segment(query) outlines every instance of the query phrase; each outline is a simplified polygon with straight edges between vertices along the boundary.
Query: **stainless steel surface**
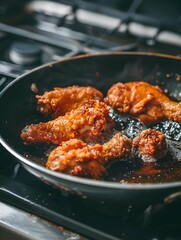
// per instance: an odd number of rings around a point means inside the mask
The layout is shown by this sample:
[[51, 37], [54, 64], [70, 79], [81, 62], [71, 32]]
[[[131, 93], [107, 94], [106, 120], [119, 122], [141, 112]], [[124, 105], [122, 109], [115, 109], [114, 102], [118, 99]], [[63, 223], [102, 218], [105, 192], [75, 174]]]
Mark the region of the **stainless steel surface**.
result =
[[23, 211], [4, 203], [0, 202], [0, 236], [2, 240], [51, 240], [49, 239], [56, 240], [86, 240], [86, 238], [82, 237], [81, 237], [77, 234], [64, 229], [63, 227], [54, 225], [54, 224], [44, 220], [37, 216]]

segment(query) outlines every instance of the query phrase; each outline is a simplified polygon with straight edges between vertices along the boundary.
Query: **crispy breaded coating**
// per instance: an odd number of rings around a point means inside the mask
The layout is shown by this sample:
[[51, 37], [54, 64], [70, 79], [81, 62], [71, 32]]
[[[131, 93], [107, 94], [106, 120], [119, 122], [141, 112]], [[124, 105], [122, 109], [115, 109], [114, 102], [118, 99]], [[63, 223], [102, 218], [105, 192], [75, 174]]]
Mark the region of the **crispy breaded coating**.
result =
[[54, 118], [63, 115], [68, 112], [77, 108], [82, 105], [84, 101], [90, 99], [101, 100], [103, 99], [103, 95], [100, 91], [93, 87], [89, 86], [85, 87], [81, 86], [69, 86], [71, 87], [61, 88], [54, 88], [54, 90], [47, 92], [45, 92], [42, 96], [38, 95], [36, 96], [38, 105], [37, 110], [44, 114], [45, 115], [51, 115], [53, 119]]
[[156, 161], [156, 160], [164, 158], [167, 152], [167, 149], [166, 136], [162, 133], [153, 129], [145, 129], [147, 130], [143, 130], [138, 136], [133, 139], [132, 145], [136, 148], [137, 148], [139, 152], [141, 157], [145, 162], [149, 162]]
[[46, 167], [51, 170], [65, 173], [76, 176], [85, 177], [93, 179], [101, 179], [107, 174], [106, 165], [114, 159], [119, 158], [126, 157], [130, 155], [131, 149], [131, 140], [128, 139], [120, 133], [117, 133], [107, 142], [102, 145], [98, 144], [93, 145], [89, 145], [82, 141], [77, 139], [72, 139], [63, 143], [50, 153], [46, 166]]
[[74, 138], [82, 139], [86, 142], [91, 142], [97, 140], [100, 135], [110, 127], [113, 123], [108, 114], [110, 107], [106, 104], [97, 100], [89, 100], [82, 106], [80, 106], [76, 109], [69, 112], [64, 116], [61, 116], [51, 121], [45, 122], [41, 122], [38, 124], [32, 124], [27, 126], [22, 130], [21, 137], [25, 144], [29, 144], [41, 142], [47, 142], [55, 144], [59, 144], [64, 141]]
[[124, 84], [120, 82], [118, 82], [111, 87], [108, 91], [105, 101], [107, 103], [112, 107], [120, 112], [125, 113], [129, 113], [134, 116], [140, 119], [143, 123], [147, 124], [157, 122], [158, 120], [165, 119], [181, 122], [181, 102], [175, 102], [170, 100], [158, 86], [154, 86], [146, 82], [129, 82]]

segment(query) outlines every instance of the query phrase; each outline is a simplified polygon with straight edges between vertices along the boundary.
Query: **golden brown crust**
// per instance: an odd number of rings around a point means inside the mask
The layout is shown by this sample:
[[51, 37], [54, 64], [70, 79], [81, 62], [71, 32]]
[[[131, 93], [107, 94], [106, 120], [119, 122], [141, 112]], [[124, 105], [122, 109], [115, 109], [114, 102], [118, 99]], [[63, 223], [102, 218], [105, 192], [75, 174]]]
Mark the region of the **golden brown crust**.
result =
[[37, 110], [44, 114], [45, 116], [50, 115], [54, 118], [58, 117], [59, 116], [64, 115], [68, 112], [77, 108], [82, 105], [83, 105], [84, 101], [89, 100], [87, 99], [102, 100], [103, 98], [103, 94], [98, 90], [90, 86], [85, 87], [77, 86], [69, 86], [71, 87], [61, 88], [54, 88], [54, 90], [47, 92], [45, 92], [42, 96], [38, 95], [36, 96], [38, 105]]
[[167, 151], [167, 147], [166, 138], [164, 134], [160, 132], [153, 129], [145, 129], [147, 130], [143, 130], [138, 136], [133, 139], [132, 145], [139, 150], [140, 155], [141, 155], [143, 160], [148, 161], [154, 161], [161, 158], [165, 157], [165, 155]]
[[101, 179], [107, 172], [105, 166], [107, 163], [116, 158], [119, 158], [129, 156], [131, 152], [131, 140], [128, 139], [120, 133], [118, 133], [114, 136], [107, 142], [102, 145], [98, 144], [93, 145], [89, 145], [80, 140], [76, 139], [72, 139], [68, 141], [64, 142], [58, 147], [50, 153], [46, 166], [48, 169], [69, 174], [75, 176], [86, 177], [94, 179]]
[[107, 103], [112, 107], [123, 113], [129, 113], [134, 116], [140, 119], [143, 123], [148, 124], [156, 122], [162, 119], [167, 119], [175, 121], [181, 122], [181, 103], [174, 102], [169, 99], [164, 93], [160, 87], [151, 85], [148, 82], [129, 82], [124, 84], [119, 82], [113, 85], [108, 91], [105, 101]]
[[32, 124], [27, 126], [22, 130], [21, 137], [25, 144], [30, 144], [40, 142], [49, 142], [55, 144], [59, 144], [64, 141], [74, 138], [81, 139], [88, 142], [96, 141], [101, 134], [108, 129], [112, 123], [108, 115], [110, 107], [106, 104], [97, 100], [89, 100], [83, 105], [76, 109], [69, 112], [64, 116], [61, 116], [51, 121], [47, 122], [41, 122], [38, 124]]
[[130, 82], [125, 84], [121, 83], [117, 83], [110, 88], [104, 103], [99, 100], [103, 98], [102, 93], [91, 87], [82, 87], [74, 86], [63, 89], [57, 88], [50, 92], [46, 92], [43, 96], [37, 96], [38, 102], [38, 110], [46, 115], [50, 115], [57, 118], [51, 121], [28, 125], [22, 130], [21, 137], [25, 144], [29, 144], [41, 142], [46, 142], [60, 145], [50, 153], [46, 166], [50, 170], [66, 173], [75, 176], [85, 177], [95, 179], [101, 179], [107, 174], [106, 165], [116, 159], [127, 157], [131, 155], [132, 146], [138, 150], [143, 161], [151, 162], [164, 157], [167, 150], [165, 135], [153, 129], [147, 129], [141, 132], [133, 141], [127, 138], [120, 133], [115, 134], [109, 141], [105, 142], [109, 134], [115, 132], [114, 123], [109, 116], [110, 105], [121, 112], [131, 114], [137, 117], [145, 123], [151, 123], [164, 118], [181, 121], [181, 103], [172, 102], [166, 97], [161, 89], [157, 86], [153, 86], [144, 82]]
[[85, 177], [96, 179], [101, 179], [103, 175], [107, 172], [105, 168], [98, 159], [102, 151], [102, 146], [98, 144], [97, 144], [93, 146], [88, 145], [82, 141], [77, 139], [72, 139], [66, 142], [62, 142], [62, 144], [50, 153], [46, 166], [47, 168], [51, 170], [65, 173], [76, 176]]

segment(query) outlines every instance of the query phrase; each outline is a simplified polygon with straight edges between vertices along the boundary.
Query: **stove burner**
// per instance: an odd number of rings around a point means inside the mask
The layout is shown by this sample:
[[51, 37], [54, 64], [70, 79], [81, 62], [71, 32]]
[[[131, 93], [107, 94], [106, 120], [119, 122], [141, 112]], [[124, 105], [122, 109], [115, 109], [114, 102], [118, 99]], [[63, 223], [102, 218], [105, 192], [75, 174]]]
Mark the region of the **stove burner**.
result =
[[36, 44], [23, 42], [14, 42], [11, 46], [10, 50], [9, 55], [10, 60], [15, 63], [21, 65], [33, 65], [37, 63], [38, 62], [40, 62], [42, 53], [41, 47]]

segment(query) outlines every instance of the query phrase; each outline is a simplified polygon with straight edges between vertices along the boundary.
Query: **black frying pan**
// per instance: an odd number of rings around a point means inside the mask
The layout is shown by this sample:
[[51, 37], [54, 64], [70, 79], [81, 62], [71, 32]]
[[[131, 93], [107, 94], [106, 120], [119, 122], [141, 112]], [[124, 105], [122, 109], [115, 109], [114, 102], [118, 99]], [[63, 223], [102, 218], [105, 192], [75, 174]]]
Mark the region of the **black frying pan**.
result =
[[[177, 161], [175, 166], [171, 165], [171, 169], [169, 174], [175, 174], [175, 181], [167, 179], [163, 182], [155, 176], [156, 180], [151, 183], [134, 184], [105, 181], [96, 181], [72, 176], [47, 170], [44, 166], [46, 158], [47, 146], [24, 146], [20, 136], [20, 132], [27, 124], [40, 122], [44, 120], [40, 114], [36, 112], [36, 103], [35, 94], [31, 89], [32, 84], [35, 83], [39, 90], [38, 94], [42, 94], [44, 91], [51, 90], [56, 86], [64, 87], [72, 85], [90, 85], [96, 87], [105, 94], [111, 85], [119, 81], [125, 82], [130, 81], [138, 81], [143, 80], [153, 84], [157, 84], [168, 90], [170, 96], [180, 101], [181, 83], [180, 79], [181, 69], [181, 58], [160, 54], [123, 52], [125, 53], [110, 53], [80, 56], [48, 64], [35, 69], [19, 77], [6, 87], [0, 96], [0, 122], [1, 142], [4, 147], [19, 160], [26, 169], [46, 182], [63, 190], [72, 192], [82, 196], [86, 195], [98, 199], [110, 201], [114, 201], [125, 204], [140, 204], [144, 203], [157, 202], [169, 196], [170, 194], [179, 195], [181, 190], [180, 162]], [[123, 168], [119, 163], [120, 173]], [[124, 162], [123, 166], [126, 169]]]

